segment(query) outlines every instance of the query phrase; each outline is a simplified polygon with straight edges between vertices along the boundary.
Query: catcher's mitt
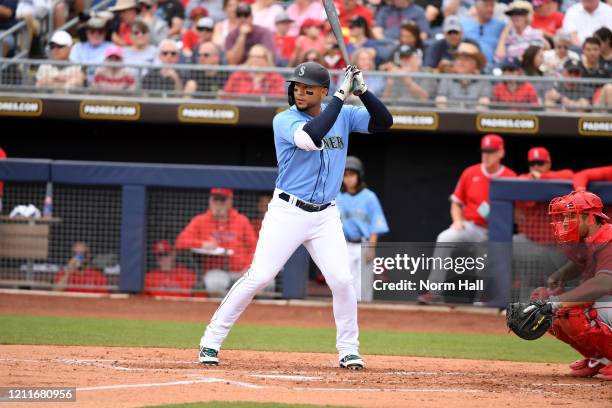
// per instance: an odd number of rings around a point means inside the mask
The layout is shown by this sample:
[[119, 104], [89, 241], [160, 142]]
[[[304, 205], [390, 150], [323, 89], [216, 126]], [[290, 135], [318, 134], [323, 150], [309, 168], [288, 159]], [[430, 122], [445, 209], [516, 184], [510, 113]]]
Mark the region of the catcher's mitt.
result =
[[534, 340], [542, 337], [550, 327], [552, 323], [553, 314], [552, 305], [542, 300], [529, 303], [524, 303], [518, 302], [509, 304], [506, 311], [507, 326], [519, 337], [526, 340]]

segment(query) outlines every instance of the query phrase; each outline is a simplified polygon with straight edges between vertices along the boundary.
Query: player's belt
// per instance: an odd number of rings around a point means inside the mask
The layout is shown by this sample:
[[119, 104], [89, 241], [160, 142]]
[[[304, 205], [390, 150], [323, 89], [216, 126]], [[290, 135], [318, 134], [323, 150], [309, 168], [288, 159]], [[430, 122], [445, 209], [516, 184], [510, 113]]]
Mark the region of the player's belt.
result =
[[[314, 204], [308, 203], [296, 198], [293, 204], [297, 207], [305, 211], [310, 212], [319, 212], [324, 210], [329, 207], [332, 203], [331, 202], [323, 204]], [[291, 203], [291, 198], [289, 194], [282, 192], [277, 196], [281, 199], [287, 202]]]

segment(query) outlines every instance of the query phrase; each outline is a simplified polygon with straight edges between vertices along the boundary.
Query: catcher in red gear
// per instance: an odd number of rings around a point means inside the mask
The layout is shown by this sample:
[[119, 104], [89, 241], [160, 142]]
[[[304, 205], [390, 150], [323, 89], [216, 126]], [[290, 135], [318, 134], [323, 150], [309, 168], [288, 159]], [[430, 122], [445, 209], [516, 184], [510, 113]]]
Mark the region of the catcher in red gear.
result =
[[[550, 296], [546, 302], [552, 307], [553, 320], [549, 332], [560, 340], [565, 342], [582, 354], [585, 358], [570, 365], [571, 376], [590, 377], [600, 374], [605, 380], [612, 380], [612, 225], [609, 217], [602, 212], [603, 206], [601, 199], [596, 195], [587, 191], [575, 191], [565, 196], [556, 198], [551, 201], [549, 208], [555, 238], [561, 245], [570, 261], [548, 278], [549, 291], [541, 291], [535, 297]], [[580, 284], [572, 290], [563, 292], [564, 283], [580, 278]]]

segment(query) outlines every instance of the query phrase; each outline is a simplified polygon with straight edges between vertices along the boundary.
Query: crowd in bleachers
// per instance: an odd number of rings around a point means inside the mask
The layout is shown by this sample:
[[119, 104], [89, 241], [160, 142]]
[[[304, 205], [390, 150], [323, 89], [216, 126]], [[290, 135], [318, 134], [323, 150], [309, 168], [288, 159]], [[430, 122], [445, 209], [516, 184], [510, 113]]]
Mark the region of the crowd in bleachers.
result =
[[[267, 67], [291, 67], [305, 61], [316, 61], [330, 69], [341, 69], [351, 62], [366, 72], [369, 89], [381, 96], [408, 103], [427, 101], [440, 107], [459, 103], [466, 108], [515, 104], [514, 109], [528, 109], [538, 106], [553, 110], [586, 110], [597, 106], [612, 108], [612, 84], [538, 80], [552, 78], [609, 80], [612, 73], [612, 5], [598, 0], [503, 0], [335, 0], [351, 61], [344, 61], [320, 0], [294, 0], [288, 3], [265, 0], [117, 0], [114, 6], [100, 12], [79, 14], [81, 22], [69, 34], [63, 31], [52, 32], [48, 46], [50, 59], [82, 65], [103, 63], [146, 64], [155, 65], [140, 79], [133, 70], [117, 67], [90, 68], [82, 75], [73, 75], [75, 68], [42, 66], [36, 76], [37, 86], [67, 88], [87, 86], [102, 91], [131, 90], [142, 79], [142, 89], [183, 92], [222, 92], [228, 94], [282, 95], [286, 90], [280, 75], [256, 74], [249, 71], [180, 70], [170, 68], [174, 64]], [[0, 34], [14, 23], [22, 3], [37, 4], [35, 0], [0, 0]], [[471, 75], [489, 74], [502, 75], [503, 81], [483, 81], [410, 75], [425, 72]], [[66, 6], [63, 0], [51, 0], [49, 7], [59, 7], [65, 16], [68, 9], [82, 11], [84, 4]], [[3, 56], [9, 55], [15, 44], [9, 36], [3, 39]], [[376, 71], [403, 73], [407, 75], [378, 76]], [[516, 81], [515, 76], [534, 77], [531, 81]]]

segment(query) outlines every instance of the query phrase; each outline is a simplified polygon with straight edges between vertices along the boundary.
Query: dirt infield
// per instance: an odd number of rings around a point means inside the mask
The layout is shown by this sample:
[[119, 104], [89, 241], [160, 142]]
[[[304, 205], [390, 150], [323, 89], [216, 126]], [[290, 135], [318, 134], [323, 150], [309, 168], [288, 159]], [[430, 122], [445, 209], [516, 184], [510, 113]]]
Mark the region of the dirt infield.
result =
[[[214, 368], [201, 367], [195, 362], [198, 350], [148, 348], [43, 346], [0, 345], [0, 383], [4, 386], [76, 386], [78, 407], [132, 407], [155, 404], [218, 400], [235, 401], [267, 401], [376, 407], [495, 407], [506, 406], [541, 407], [545, 406], [608, 407], [612, 397], [612, 384], [596, 379], [576, 379], [565, 376], [566, 366], [555, 364], [503, 362], [495, 361], [381, 356], [366, 356], [367, 370], [355, 372], [338, 369], [335, 354], [266, 352], [223, 350], [220, 355], [222, 364]], [[1, 294], [0, 299], [0, 314], [79, 316], [100, 316], [121, 318], [160, 319], [207, 322], [216, 307], [216, 303], [167, 301], [142, 298], [116, 299], [101, 299]], [[415, 311], [368, 310], [360, 310], [361, 327], [475, 333], [474, 324], [478, 321], [478, 333], [505, 333], [502, 317], [495, 315], [475, 316], [468, 313], [438, 313]], [[330, 307], [283, 307], [253, 304], [241, 319], [240, 323], [333, 327]], [[47, 403], [45, 407], [63, 407], [67, 405]]]

